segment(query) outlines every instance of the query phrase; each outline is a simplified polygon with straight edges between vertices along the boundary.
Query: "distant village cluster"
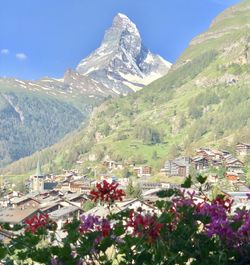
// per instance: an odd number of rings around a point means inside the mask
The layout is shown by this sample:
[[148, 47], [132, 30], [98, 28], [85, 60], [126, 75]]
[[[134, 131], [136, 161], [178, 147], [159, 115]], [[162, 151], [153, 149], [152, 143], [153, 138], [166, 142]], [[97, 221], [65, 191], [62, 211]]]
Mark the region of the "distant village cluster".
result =
[[[191, 169], [193, 169], [199, 173], [203, 173], [212, 168], [218, 169], [223, 167], [225, 170], [225, 178], [230, 181], [238, 181], [242, 177], [244, 177], [244, 163], [238, 158], [233, 155], [228, 151], [224, 150], [217, 150], [204, 147], [196, 150], [196, 156], [192, 157], [184, 156], [169, 160], [165, 161], [164, 165], [160, 172], [166, 176], [171, 177], [181, 177], [185, 178], [191, 173]], [[130, 165], [137, 177], [145, 180], [152, 176], [152, 167], [146, 165], [140, 166]], [[250, 154], [250, 144], [242, 143], [237, 143], [235, 151], [238, 157], [242, 157], [246, 156]], [[106, 160], [102, 163], [109, 171], [116, 170], [121, 170], [125, 167], [123, 164], [116, 161]]]
[[[241, 176], [245, 176], [244, 175], [243, 167], [244, 169], [244, 163], [234, 156], [229, 152], [225, 150], [213, 150], [209, 148], [201, 148], [196, 151], [196, 157], [180, 157], [173, 160], [169, 160], [165, 162], [165, 167], [160, 171], [166, 173], [167, 176], [174, 176], [187, 177], [190, 173], [190, 168], [192, 167], [199, 172], [203, 172], [211, 168], [225, 168], [226, 172], [225, 173], [225, 177], [230, 181], [237, 181]], [[236, 146], [236, 154], [241, 157], [250, 154], [250, 144], [238, 143]]]
[[[44, 175], [38, 162], [35, 175], [30, 177], [29, 182], [29, 192], [26, 194], [16, 191], [7, 192], [0, 197], [0, 229], [1, 224], [16, 225], [21, 224], [28, 218], [40, 213], [46, 214], [57, 223], [59, 233], [65, 221], [70, 220], [74, 217], [79, 217], [82, 213], [104, 216], [108, 214], [108, 209], [102, 206], [94, 205], [90, 208], [86, 206], [90, 200], [89, 192], [100, 181], [105, 179], [109, 182], [117, 182], [120, 188], [125, 190], [128, 188], [130, 177], [118, 178], [110, 175], [104, 175], [97, 179], [91, 179], [86, 176], [80, 175], [73, 171], [66, 171], [62, 174], [57, 176], [48, 175]], [[234, 199], [236, 203], [235, 207], [243, 205], [250, 208], [249, 202], [247, 199], [248, 188], [241, 179], [244, 174], [244, 163], [227, 151], [221, 150], [214, 150], [207, 148], [199, 148], [196, 152], [196, 156], [192, 157], [181, 157], [166, 161], [163, 168], [161, 170], [161, 174], [168, 176], [177, 176], [185, 178], [189, 175], [192, 168], [199, 172], [204, 172], [211, 167], [216, 168], [222, 167], [226, 169], [225, 174], [225, 178], [230, 182], [237, 183], [238, 187], [237, 191], [223, 190], [224, 194]], [[160, 189], [173, 188], [181, 189], [181, 186], [162, 181], [156, 182], [151, 182], [147, 179], [152, 175], [152, 170], [150, 166], [137, 166], [133, 165], [133, 169], [138, 178], [138, 184], [141, 190], [141, 196], [136, 198], [127, 198], [125, 201], [117, 203], [113, 210], [116, 212], [122, 211], [127, 208], [136, 209], [140, 207], [146, 211], [153, 210], [152, 202], [158, 199], [156, 194]], [[237, 156], [242, 157], [250, 154], [250, 144], [240, 143], [236, 145]], [[118, 162], [105, 160], [102, 164], [110, 171], [119, 169], [121, 170], [125, 167]], [[207, 181], [213, 185], [218, 181], [218, 176], [209, 176]], [[197, 197], [199, 197], [199, 190], [192, 186], [192, 191], [196, 191]], [[5, 236], [0, 230], [0, 237], [5, 238]]]

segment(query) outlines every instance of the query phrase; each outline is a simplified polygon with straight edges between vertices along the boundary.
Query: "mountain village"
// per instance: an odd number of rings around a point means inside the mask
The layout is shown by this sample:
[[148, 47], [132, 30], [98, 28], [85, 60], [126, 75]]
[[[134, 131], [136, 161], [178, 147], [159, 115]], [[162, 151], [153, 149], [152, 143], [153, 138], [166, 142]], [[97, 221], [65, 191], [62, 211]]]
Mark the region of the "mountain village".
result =
[[[60, 175], [43, 174], [38, 160], [36, 172], [27, 182], [27, 193], [23, 193], [19, 191], [2, 187], [2, 196], [0, 199], [0, 222], [2, 228], [6, 225], [14, 226], [23, 224], [28, 219], [38, 214], [48, 214], [51, 219], [57, 223], [57, 228], [60, 233], [64, 223], [75, 217], [79, 218], [83, 214], [93, 214], [104, 217], [109, 213], [108, 209], [98, 204], [89, 204], [90, 198], [90, 192], [97, 183], [105, 180], [112, 184], [114, 182], [119, 184], [119, 188], [125, 191], [137, 189], [137, 193], [128, 195], [124, 202], [118, 202], [112, 210], [116, 213], [128, 209], [136, 209], [140, 207], [146, 211], [153, 210], [152, 203], [157, 200], [156, 193], [161, 190], [173, 188], [182, 189], [181, 185], [162, 181], [155, 181], [153, 182], [149, 180], [152, 175], [152, 167], [145, 165], [129, 165], [136, 177], [131, 181], [132, 177], [120, 178], [113, 175], [112, 171], [123, 170], [125, 165], [115, 161], [105, 160], [101, 163], [108, 171], [108, 173], [102, 174], [94, 179], [84, 175], [80, 175], [74, 171], [65, 171]], [[236, 158], [226, 150], [218, 150], [202, 147], [196, 150], [194, 157], [187, 157], [183, 156], [170, 160], [166, 160], [160, 172], [161, 176], [176, 177], [180, 177], [184, 180], [191, 174], [201, 174], [207, 177], [206, 187], [206, 193], [211, 194], [217, 189], [226, 196], [235, 201], [235, 208], [243, 206], [250, 208], [250, 204], [246, 197], [249, 191], [245, 178], [245, 172], [244, 163], [237, 157], [244, 158], [250, 155], [250, 144], [242, 143], [238, 143], [235, 148]], [[200, 194], [198, 186], [193, 186], [190, 190], [194, 191], [198, 199], [204, 195]], [[224, 169], [222, 177], [217, 174], [210, 171], [210, 169]], [[3, 239], [9, 236], [6, 232], [0, 230]], [[228, 182], [226, 186], [221, 185], [224, 182]], [[135, 188], [133, 181], [137, 183]]]

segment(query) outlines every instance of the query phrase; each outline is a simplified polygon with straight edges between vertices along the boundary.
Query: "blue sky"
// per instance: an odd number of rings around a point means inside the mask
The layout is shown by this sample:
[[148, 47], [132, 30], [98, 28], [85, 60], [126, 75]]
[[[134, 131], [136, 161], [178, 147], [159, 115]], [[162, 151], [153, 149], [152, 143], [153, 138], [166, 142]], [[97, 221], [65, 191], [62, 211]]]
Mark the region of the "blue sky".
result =
[[119, 12], [126, 14], [137, 26], [142, 36], [144, 43], [151, 51], [159, 54], [169, 61], [174, 62], [185, 48], [193, 37], [207, 29], [213, 18], [230, 5], [239, 2], [239, 0], [34, 0], [1, 0], [0, 19], [0, 76], [16, 77], [24, 79], [36, 79], [46, 76], [61, 77], [66, 69], [75, 68], [79, 61], [99, 46], [105, 31], [111, 25], [113, 17]]

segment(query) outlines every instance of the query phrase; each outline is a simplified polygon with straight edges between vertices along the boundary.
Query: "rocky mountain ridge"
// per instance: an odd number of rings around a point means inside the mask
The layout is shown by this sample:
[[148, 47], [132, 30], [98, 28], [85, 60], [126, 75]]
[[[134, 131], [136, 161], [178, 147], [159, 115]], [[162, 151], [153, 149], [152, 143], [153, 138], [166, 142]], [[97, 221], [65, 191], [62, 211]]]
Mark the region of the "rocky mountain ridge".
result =
[[76, 69], [80, 74], [89, 76], [94, 80], [105, 85], [110, 92], [110, 90], [118, 94], [127, 94], [131, 92], [139, 90], [151, 82], [164, 75], [169, 71], [171, 64], [158, 55], [155, 55], [148, 50], [143, 44], [140, 34], [136, 26], [127, 16], [119, 13], [114, 19], [111, 27], [106, 32], [100, 47], [89, 56], [79, 63]]

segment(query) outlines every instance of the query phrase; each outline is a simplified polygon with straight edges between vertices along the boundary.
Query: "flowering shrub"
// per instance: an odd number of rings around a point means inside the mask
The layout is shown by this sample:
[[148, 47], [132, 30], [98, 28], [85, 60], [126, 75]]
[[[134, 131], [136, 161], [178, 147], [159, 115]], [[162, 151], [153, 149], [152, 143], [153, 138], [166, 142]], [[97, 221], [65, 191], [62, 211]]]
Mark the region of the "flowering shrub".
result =
[[97, 231], [101, 232], [101, 236], [103, 237], [107, 237], [109, 234], [111, 230], [111, 226], [109, 220], [105, 219], [106, 218], [101, 218], [97, 216], [89, 215], [87, 217], [83, 215], [82, 215], [80, 220], [81, 220], [80, 226], [79, 229], [80, 233], [84, 233], [83, 234], [91, 232]]
[[25, 222], [26, 226], [25, 227], [25, 231], [28, 232], [36, 233], [38, 229], [43, 228], [45, 228], [50, 222], [49, 217], [46, 213], [46, 215], [40, 214], [41, 215], [36, 215], [29, 219], [26, 219]]
[[[211, 202], [203, 193], [201, 184], [200, 188], [201, 196], [183, 189], [173, 189], [163, 190], [158, 193], [159, 199], [153, 205], [153, 211], [146, 211], [141, 208], [137, 209], [129, 209], [115, 213], [110, 212], [105, 218], [92, 215], [82, 215], [79, 220], [75, 219], [71, 222], [67, 222], [64, 226], [65, 237], [58, 238], [57, 231], [50, 229], [48, 216], [34, 217], [26, 222], [24, 232], [13, 238], [7, 248], [0, 243], [0, 259], [7, 264], [35, 264], [33, 263], [60, 265], [83, 265], [87, 264], [120, 265], [134, 264], [139, 265], [161, 265], [189, 264], [196, 265], [220, 264], [245, 265], [250, 264], [250, 212], [244, 208], [231, 212], [233, 201], [220, 195]], [[104, 182], [97, 185], [96, 189], [91, 191], [92, 199], [110, 205], [123, 198], [124, 192], [118, 189], [117, 184]], [[188, 188], [192, 182], [189, 177], [182, 187]], [[200, 176], [197, 180], [202, 184], [206, 181]]]
[[152, 215], [146, 214], [144, 215], [140, 213], [135, 213], [132, 209], [129, 214], [129, 216], [128, 220], [126, 224], [127, 228], [132, 228], [133, 234], [132, 232], [133, 235], [138, 237], [139, 238], [145, 237], [146, 240], [153, 243], [160, 235], [160, 231], [163, 225], [163, 224], [158, 222], [157, 217], [156, 215]]
[[125, 195], [124, 191], [122, 189], [118, 189], [118, 186], [119, 184], [115, 182], [110, 183], [105, 180], [101, 183], [97, 183], [96, 185], [96, 189], [91, 191], [90, 194], [95, 202], [99, 200], [102, 202], [107, 203], [114, 203], [114, 201], [118, 200], [122, 201], [122, 200]]

